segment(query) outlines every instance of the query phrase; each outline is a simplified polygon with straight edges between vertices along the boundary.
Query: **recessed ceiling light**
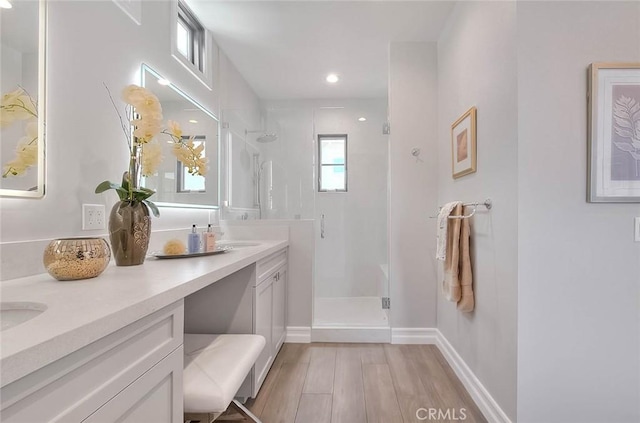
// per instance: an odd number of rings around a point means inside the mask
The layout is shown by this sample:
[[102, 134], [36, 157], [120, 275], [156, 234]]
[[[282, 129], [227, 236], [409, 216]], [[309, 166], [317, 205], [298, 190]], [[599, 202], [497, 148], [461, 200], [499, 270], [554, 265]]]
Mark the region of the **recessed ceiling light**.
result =
[[199, 122], [198, 121], [194, 119], [190, 119], [192, 120], [189, 120], [189, 123], [195, 124]]
[[326, 81], [330, 83], [334, 83], [338, 82], [339, 78], [338, 75], [332, 73], [332, 74], [327, 75], [326, 80]]
[[159, 78], [158, 81], [159, 84], [162, 85], [167, 86], [171, 84], [169, 80], [163, 78]]
[[360, 117], [359, 116], [358, 121], [363, 122], [367, 120], [365, 117]]
[[10, 0], [0, 0], [0, 8], [9, 9], [11, 9], [12, 8], [12, 4], [8, 1]]

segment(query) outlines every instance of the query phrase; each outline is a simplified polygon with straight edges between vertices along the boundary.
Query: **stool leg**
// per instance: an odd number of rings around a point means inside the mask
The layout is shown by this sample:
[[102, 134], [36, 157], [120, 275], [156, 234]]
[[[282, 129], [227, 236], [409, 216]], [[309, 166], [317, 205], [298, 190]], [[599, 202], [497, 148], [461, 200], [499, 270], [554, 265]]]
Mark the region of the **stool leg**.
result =
[[256, 423], [262, 423], [256, 416], [241, 403], [238, 401], [234, 399], [230, 405], [233, 405], [236, 410], [240, 412], [243, 415], [252, 421]]
[[217, 417], [215, 414], [205, 413], [184, 413], [184, 419], [185, 423], [212, 423]]

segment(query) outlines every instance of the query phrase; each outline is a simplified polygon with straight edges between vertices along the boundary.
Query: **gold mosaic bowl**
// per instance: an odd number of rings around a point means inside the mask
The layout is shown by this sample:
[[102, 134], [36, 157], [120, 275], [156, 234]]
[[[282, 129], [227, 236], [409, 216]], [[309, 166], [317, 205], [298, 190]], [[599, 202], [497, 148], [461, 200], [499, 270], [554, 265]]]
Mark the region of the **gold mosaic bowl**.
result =
[[110, 261], [111, 253], [108, 243], [103, 238], [68, 238], [64, 239], [58, 239], [51, 241], [45, 249], [43, 257], [43, 263], [48, 273], [57, 280], [63, 281], [94, 278], [101, 274], [105, 269]]

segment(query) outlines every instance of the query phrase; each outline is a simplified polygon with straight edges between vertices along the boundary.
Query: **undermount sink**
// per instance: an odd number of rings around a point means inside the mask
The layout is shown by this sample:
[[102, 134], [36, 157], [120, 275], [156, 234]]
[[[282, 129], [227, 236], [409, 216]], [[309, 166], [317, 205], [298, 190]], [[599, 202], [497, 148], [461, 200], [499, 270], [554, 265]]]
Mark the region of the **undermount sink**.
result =
[[46, 310], [47, 306], [44, 304], [32, 302], [0, 302], [0, 332], [23, 323], [36, 317]]
[[219, 241], [216, 245], [227, 247], [240, 248], [245, 247], [249, 247], [258, 246], [261, 244], [260, 243], [248, 241]]

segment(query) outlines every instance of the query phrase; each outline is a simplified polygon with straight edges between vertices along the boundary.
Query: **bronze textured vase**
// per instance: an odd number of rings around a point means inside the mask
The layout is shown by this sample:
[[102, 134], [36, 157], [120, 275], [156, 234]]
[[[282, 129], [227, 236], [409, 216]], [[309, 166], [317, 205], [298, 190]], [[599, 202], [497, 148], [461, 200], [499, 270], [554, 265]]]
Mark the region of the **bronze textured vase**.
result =
[[96, 277], [102, 273], [108, 265], [110, 258], [110, 250], [106, 241], [101, 238], [92, 238], [80, 237], [78, 238], [69, 238], [57, 239], [50, 242], [46, 248], [43, 255], [43, 263], [48, 273], [56, 279], [62, 281], [85, 279]]
[[148, 249], [151, 227], [151, 222], [147, 206], [140, 202], [136, 201], [125, 201], [118, 201], [112, 208], [109, 219], [109, 230], [112, 253], [117, 266], [126, 266], [139, 265], [143, 263]]

